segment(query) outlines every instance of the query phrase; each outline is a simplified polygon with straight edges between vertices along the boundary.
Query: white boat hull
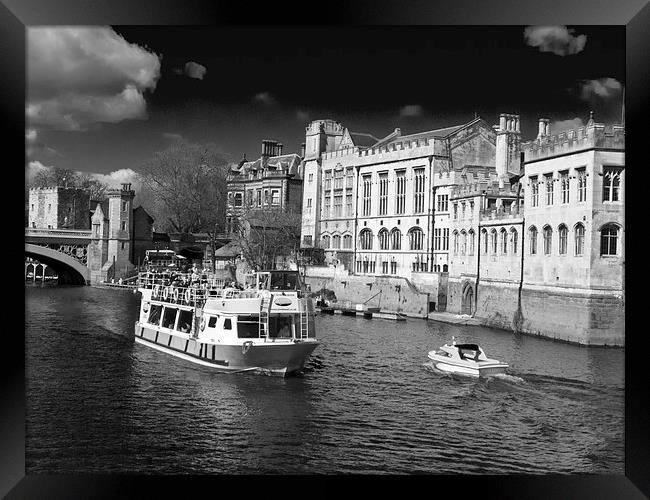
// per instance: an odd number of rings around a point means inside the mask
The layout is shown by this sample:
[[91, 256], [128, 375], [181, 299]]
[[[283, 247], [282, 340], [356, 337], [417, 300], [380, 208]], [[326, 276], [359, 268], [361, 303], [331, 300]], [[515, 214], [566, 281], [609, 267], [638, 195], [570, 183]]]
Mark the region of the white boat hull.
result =
[[474, 361], [468, 360], [464, 361], [460, 361], [445, 359], [441, 356], [429, 353], [428, 357], [433, 361], [434, 365], [437, 369], [445, 372], [456, 373], [478, 377], [486, 377], [504, 373], [509, 365], [496, 360]]
[[135, 323], [135, 342], [195, 364], [212, 368], [220, 372], [244, 372], [249, 371], [271, 375], [285, 376], [301, 370], [319, 343], [314, 340], [265, 342], [257, 339], [251, 339], [252, 345], [232, 344], [219, 344], [200, 342], [186, 335], [184, 337], [157, 330]]

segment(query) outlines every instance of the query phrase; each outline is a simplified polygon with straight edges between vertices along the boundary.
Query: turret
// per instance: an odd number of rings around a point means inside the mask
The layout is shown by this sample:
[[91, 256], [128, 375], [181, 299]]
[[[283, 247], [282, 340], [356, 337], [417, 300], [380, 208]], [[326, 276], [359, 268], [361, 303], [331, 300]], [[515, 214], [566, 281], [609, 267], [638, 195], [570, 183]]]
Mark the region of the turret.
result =
[[501, 114], [499, 124], [495, 129], [497, 135], [496, 140], [496, 166], [496, 171], [499, 181], [499, 187], [503, 188], [506, 181], [508, 181], [510, 172], [519, 172], [520, 166], [520, 146], [521, 140], [520, 123], [520, 119], [519, 115], [509, 114]]

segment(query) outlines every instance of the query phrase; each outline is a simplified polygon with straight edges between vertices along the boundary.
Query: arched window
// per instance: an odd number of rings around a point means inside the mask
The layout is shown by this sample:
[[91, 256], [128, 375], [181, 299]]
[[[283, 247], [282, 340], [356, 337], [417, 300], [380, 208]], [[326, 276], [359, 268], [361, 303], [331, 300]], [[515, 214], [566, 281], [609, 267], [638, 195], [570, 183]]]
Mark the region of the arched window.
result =
[[497, 245], [498, 247], [497, 238], [497, 233], [496, 229], [492, 229], [490, 234], [491, 238], [491, 253], [495, 255], [497, 254]]
[[548, 225], [543, 228], [543, 236], [544, 254], [547, 255], [551, 254], [552, 246], [552, 228]]
[[486, 229], [482, 229], [481, 232], [481, 238], [483, 242], [483, 253], [486, 254], [488, 253], [488, 234]]
[[531, 226], [529, 229], [529, 238], [530, 254], [536, 254], [537, 252], [537, 236], [538, 232], [535, 226]]
[[326, 249], [330, 248], [330, 236], [328, 235], [323, 235], [322, 238], [322, 248]]
[[614, 224], [607, 224], [601, 228], [601, 256], [616, 256], [618, 251], [618, 236], [619, 228]]
[[475, 234], [474, 232], [471, 228], [468, 233], [469, 239], [468, 255], [474, 255], [475, 241]]
[[423, 250], [423, 233], [421, 229], [416, 227], [409, 230], [410, 250]]
[[460, 239], [461, 237], [460, 246], [460, 253], [461, 255], [465, 255], [467, 251], [467, 235], [465, 231], [466, 230], [462, 230], [460, 234], [461, 234]]
[[507, 232], [505, 228], [501, 228], [500, 232], [501, 246], [501, 253], [505, 255], [509, 252], [507, 252], [508, 241]]
[[518, 234], [517, 230], [513, 227], [510, 231], [511, 248], [511, 252], [514, 256], [515, 255], [517, 254], [518, 242]]
[[574, 230], [575, 248], [575, 255], [582, 255], [584, 252], [584, 241], [585, 229], [583, 223], [577, 223]]
[[390, 232], [391, 238], [391, 245], [393, 250], [401, 250], [401, 241], [402, 237], [401, 232], [399, 229], [395, 228]]
[[341, 247], [341, 236], [339, 235], [334, 235], [332, 239], [332, 248], [336, 249], [340, 249]]
[[348, 234], [347, 234], [343, 236], [343, 248], [346, 249], [351, 249], [352, 247], [352, 235]]
[[567, 253], [568, 228], [563, 223], [558, 227], [559, 245], [559, 254], [563, 255]]
[[459, 250], [459, 236], [457, 231], [454, 231], [453, 234], [453, 252], [456, 256], [458, 254]]
[[359, 235], [359, 241], [361, 249], [366, 250], [372, 249], [372, 245], [373, 235], [371, 229], [363, 229]]
[[379, 231], [378, 235], [379, 241], [379, 248], [382, 250], [388, 250], [389, 248], [389, 234], [387, 230], [387, 229], [384, 228]]

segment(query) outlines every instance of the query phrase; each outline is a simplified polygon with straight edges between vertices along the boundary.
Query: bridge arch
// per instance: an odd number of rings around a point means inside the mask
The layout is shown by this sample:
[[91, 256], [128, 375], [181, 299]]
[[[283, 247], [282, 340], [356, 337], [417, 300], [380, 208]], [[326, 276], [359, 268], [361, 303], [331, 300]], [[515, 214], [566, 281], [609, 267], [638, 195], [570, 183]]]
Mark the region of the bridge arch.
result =
[[59, 284], [74, 284], [85, 285], [90, 282], [90, 272], [88, 268], [78, 261], [71, 257], [61, 252], [42, 246], [26, 243], [25, 246], [25, 255], [34, 258], [56, 270], [59, 276]]

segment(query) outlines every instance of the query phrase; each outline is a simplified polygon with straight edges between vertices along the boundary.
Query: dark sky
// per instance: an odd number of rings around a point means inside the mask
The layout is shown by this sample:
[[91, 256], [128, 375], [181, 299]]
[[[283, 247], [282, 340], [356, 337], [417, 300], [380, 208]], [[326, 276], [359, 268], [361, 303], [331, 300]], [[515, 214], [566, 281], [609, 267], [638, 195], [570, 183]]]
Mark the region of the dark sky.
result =
[[[353, 130], [383, 137], [399, 126], [403, 135], [473, 120], [475, 112], [493, 125], [501, 112], [521, 114], [524, 141], [536, 135], [538, 118], [545, 117], [557, 122], [587, 120], [592, 109], [598, 121], [619, 122], [621, 111], [621, 87], [625, 82], [625, 27], [595, 27], [569, 26], [574, 41], [546, 39], [546, 53], [524, 37], [524, 27], [444, 27], [337, 27], [287, 28], [195, 27], [113, 27], [115, 33], [160, 57], [160, 75], [153, 90], [143, 90], [147, 119], [125, 119], [116, 123], [95, 122], [80, 130], [62, 130], [58, 127], [35, 124], [40, 148], [29, 156], [45, 165], [66, 167], [84, 171], [106, 173], [125, 168], [138, 169], [138, 165], [155, 151], [167, 146], [173, 133], [191, 141], [215, 143], [237, 160], [245, 152], [249, 158], [259, 156], [261, 139], [276, 139], [285, 144], [285, 152], [299, 152], [307, 123], [313, 119], [332, 118]], [[191, 77], [181, 69], [190, 61], [206, 68], [202, 78]]]

